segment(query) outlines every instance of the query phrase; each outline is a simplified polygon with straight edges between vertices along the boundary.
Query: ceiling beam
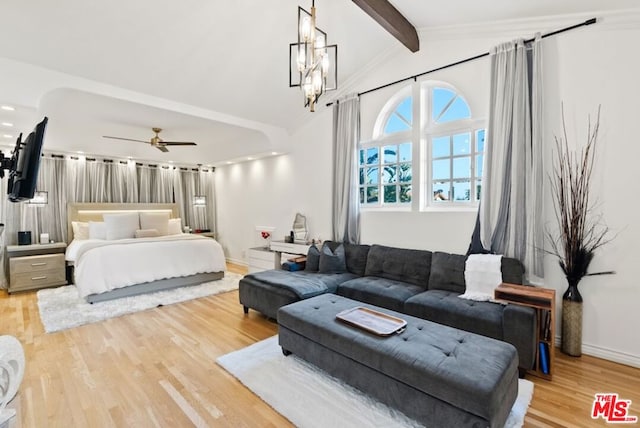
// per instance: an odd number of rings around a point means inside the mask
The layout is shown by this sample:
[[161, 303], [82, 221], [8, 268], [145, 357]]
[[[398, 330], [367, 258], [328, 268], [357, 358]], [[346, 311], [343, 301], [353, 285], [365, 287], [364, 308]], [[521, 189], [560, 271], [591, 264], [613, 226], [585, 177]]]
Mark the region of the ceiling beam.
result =
[[419, 39], [415, 28], [388, 0], [354, 0], [352, 1], [363, 10], [411, 51], [415, 53], [419, 50]]

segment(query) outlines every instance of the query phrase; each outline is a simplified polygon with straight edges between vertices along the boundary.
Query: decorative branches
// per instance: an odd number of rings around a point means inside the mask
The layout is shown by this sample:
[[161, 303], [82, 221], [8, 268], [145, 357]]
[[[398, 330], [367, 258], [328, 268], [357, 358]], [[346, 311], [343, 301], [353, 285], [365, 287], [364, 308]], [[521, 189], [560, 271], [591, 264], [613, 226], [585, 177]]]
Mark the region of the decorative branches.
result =
[[587, 275], [587, 270], [593, 258], [595, 250], [611, 241], [609, 228], [604, 225], [600, 214], [593, 215], [593, 206], [590, 201], [590, 182], [593, 170], [600, 119], [600, 106], [593, 127], [589, 116], [587, 144], [579, 153], [569, 150], [564, 113], [563, 109], [562, 114], [563, 138], [555, 137], [557, 154], [550, 179], [555, 215], [559, 225], [558, 236], [547, 230], [547, 234], [551, 247], [549, 253], [558, 257], [559, 263], [569, 282], [577, 285], [581, 278]]

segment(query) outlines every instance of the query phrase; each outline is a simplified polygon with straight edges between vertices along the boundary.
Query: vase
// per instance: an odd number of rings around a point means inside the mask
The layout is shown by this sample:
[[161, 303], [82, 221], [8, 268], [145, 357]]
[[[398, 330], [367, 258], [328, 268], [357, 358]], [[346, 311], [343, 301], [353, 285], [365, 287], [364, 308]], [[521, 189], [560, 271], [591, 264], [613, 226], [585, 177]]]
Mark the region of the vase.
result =
[[562, 352], [568, 355], [577, 357], [581, 356], [582, 346], [582, 316], [583, 310], [582, 297], [578, 289], [579, 280], [568, 280], [568, 287], [563, 295], [562, 306], [562, 311], [561, 348]]

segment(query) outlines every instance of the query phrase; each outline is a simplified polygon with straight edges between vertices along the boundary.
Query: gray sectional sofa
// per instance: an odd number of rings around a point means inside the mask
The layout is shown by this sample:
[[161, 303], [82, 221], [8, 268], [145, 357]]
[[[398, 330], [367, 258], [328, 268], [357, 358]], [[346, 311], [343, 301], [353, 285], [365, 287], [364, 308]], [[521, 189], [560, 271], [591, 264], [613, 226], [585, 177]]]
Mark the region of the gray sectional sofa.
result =
[[[340, 256], [326, 253], [319, 256], [320, 262], [310, 253], [306, 270], [294, 272], [275, 270], [253, 273], [240, 280], [239, 291], [240, 302], [243, 306], [246, 314], [250, 307], [275, 320], [279, 307], [325, 293], [333, 293], [355, 300], [404, 313], [423, 319], [507, 342], [515, 346], [518, 353], [520, 370], [532, 369], [535, 360], [537, 319], [535, 310], [526, 307], [468, 300], [458, 298], [465, 290], [464, 272], [466, 256], [439, 252], [395, 248], [378, 245], [373, 246], [345, 244], [339, 250], [339, 243], [327, 242], [327, 246], [333, 250], [344, 251], [344, 258], [340, 267]], [[519, 260], [503, 257], [501, 268], [504, 282], [522, 284], [524, 269]]]

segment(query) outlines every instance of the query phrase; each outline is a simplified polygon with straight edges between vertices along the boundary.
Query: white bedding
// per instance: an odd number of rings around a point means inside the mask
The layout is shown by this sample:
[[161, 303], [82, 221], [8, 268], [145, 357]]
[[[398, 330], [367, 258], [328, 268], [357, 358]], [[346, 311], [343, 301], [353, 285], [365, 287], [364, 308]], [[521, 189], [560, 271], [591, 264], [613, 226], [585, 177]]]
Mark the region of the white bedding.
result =
[[66, 251], [66, 259], [75, 265], [75, 281], [79, 294], [83, 297], [137, 284], [168, 278], [181, 277], [201, 273], [226, 271], [225, 258], [220, 244], [211, 238], [190, 234], [182, 234], [161, 237], [111, 240], [113, 241], [91, 239], [71, 242]]

